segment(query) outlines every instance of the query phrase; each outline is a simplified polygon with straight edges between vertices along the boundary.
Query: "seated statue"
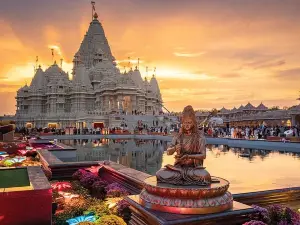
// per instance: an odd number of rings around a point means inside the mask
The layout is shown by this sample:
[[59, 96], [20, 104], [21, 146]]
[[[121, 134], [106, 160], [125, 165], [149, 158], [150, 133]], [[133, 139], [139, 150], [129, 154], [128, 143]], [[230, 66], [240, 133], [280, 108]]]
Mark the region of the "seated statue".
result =
[[199, 131], [197, 125], [195, 113], [192, 106], [186, 106], [183, 111], [181, 120], [182, 126], [178, 134], [174, 136], [171, 145], [167, 150], [167, 154], [170, 155], [174, 154], [176, 151], [175, 161], [174, 165], [167, 165], [156, 173], [157, 181], [162, 183], [166, 183], [176, 185], [195, 185], [206, 186], [211, 184], [211, 175], [207, 172], [203, 166], [203, 162], [206, 157], [206, 143], [203, 131]]

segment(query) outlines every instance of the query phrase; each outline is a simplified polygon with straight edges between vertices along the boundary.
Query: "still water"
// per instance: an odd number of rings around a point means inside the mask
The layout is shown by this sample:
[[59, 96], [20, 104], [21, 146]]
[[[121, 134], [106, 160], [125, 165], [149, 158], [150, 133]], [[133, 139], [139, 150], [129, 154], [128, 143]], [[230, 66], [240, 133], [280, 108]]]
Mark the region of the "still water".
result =
[[[291, 187], [300, 186], [299, 172], [300, 166], [300, 154], [284, 153], [285, 152], [248, 149], [229, 148], [221, 145], [219, 146], [207, 146], [207, 156], [204, 165], [211, 175], [227, 179], [230, 183], [230, 190], [233, 194]], [[75, 157], [61, 158], [57, 152], [53, 152], [57, 157], [66, 162], [79, 161], [93, 161], [110, 160], [146, 173], [154, 175], [158, 170], [168, 164], [174, 164], [174, 156], [168, 156], [165, 150], [168, 144], [167, 142], [155, 140], [121, 140], [104, 139], [100, 140], [62, 140], [63, 144], [71, 145], [77, 149]]]

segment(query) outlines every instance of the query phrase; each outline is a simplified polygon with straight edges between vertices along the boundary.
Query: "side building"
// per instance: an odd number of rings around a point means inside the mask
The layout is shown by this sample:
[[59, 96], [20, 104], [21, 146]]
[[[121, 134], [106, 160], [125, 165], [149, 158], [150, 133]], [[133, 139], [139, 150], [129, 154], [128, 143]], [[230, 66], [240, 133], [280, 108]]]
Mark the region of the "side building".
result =
[[36, 71], [30, 85], [21, 87], [17, 92], [16, 100], [17, 106], [15, 118], [17, 127], [34, 127], [39, 128], [50, 127], [57, 128], [76, 127], [80, 128], [105, 127], [112, 126], [112, 120], [114, 125], [118, 125], [118, 120], [122, 121], [121, 117], [117, 117], [114, 115], [129, 115], [133, 114], [144, 115], [158, 115], [162, 110], [162, 98], [156, 77], [153, 75], [149, 82], [147, 79], [143, 80], [138, 67], [132, 68], [127, 72], [121, 73], [117, 66], [106, 37], [101, 23], [99, 22], [97, 13], [95, 13], [93, 19], [73, 60], [73, 77], [71, 81], [69, 74], [65, 72], [55, 63], [44, 71], [39, 67]]
[[[218, 110], [216, 117], [222, 118], [223, 122], [223, 126], [231, 127], [235, 127], [244, 126], [255, 127], [260, 125], [265, 124], [269, 126], [296, 126], [300, 127], [300, 105], [292, 107], [288, 109], [282, 109], [278, 110], [270, 109], [262, 103], [256, 107], [249, 103], [244, 106], [242, 105], [238, 108], [234, 107], [233, 109], [227, 109], [223, 107], [222, 109]], [[199, 111], [195, 113], [199, 123], [205, 120], [208, 116], [210, 112], [203, 112]]]

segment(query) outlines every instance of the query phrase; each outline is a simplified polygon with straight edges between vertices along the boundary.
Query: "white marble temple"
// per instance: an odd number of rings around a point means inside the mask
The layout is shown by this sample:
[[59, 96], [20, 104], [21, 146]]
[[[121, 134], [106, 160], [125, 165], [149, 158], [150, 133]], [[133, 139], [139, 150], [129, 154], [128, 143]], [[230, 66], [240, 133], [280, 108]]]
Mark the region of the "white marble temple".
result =
[[73, 127], [84, 127], [91, 128], [94, 122], [103, 122], [108, 128], [111, 114], [125, 113], [129, 116], [133, 112], [148, 115], [158, 114], [162, 109], [162, 98], [157, 80], [154, 75], [148, 83], [147, 79], [143, 80], [140, 72], [137, 67], [127, 72], [123, 73], [117, 68], [114, 56], [113, 56], [102, 25], [99, 21], [96, 12], [93, 19], [73, 60], [73, 78], [69, 80], [69, 75], [60, 68], [56, 62], [44, 71], [39, 67], [36, 71], [30, 85], [21, 87], [17, 92], [17, 109], [15, 119], [18, 127], [23, 127], [27, 126], [41, 128], [50, 126], [58, 128]]

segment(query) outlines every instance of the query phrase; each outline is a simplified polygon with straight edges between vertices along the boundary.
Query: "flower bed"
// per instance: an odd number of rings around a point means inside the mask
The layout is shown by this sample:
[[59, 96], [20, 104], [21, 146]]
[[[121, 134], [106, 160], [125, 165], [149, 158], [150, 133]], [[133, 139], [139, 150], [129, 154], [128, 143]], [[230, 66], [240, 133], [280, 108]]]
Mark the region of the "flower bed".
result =
[[120, 185], [116, 183], [109, 184], [92, 172], [81, 169], [73, 174], [73, 181], [52, 181], [53, 200], [57, 205], [57, 209], [53, 217], [53, 225], [89, 225], [93, 224], [100, 225], [125, 225], [130, 220], [131, 214], [128, 203], [126, 203], [122, 198], [130, 193]]
[[37, 152], [33, 149], [27, 146], [26, 143], [13, 143], [15, 142], [9, 143], [4, 143], [0, 142], [0, 167], [10, 167], [31, 166], [40, 166], [41, 164], [38, 159], [37, 156]]
[[253, 206], [255, 210], [255, 213], [250, 217], [251, 221], [245, 223], [242, 225], [300, 225], [300, 214], [287, 207], [286, 207], [279, 205], [272, 205], [265, 208], [264, 208], [257, 206]]

